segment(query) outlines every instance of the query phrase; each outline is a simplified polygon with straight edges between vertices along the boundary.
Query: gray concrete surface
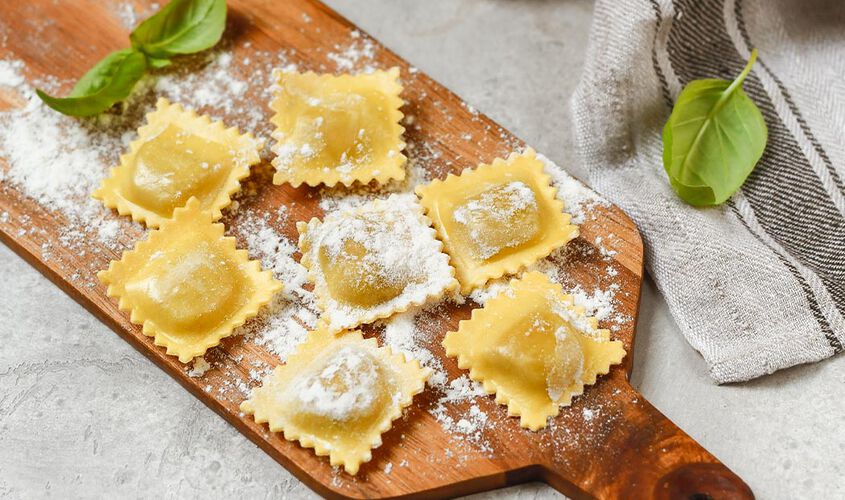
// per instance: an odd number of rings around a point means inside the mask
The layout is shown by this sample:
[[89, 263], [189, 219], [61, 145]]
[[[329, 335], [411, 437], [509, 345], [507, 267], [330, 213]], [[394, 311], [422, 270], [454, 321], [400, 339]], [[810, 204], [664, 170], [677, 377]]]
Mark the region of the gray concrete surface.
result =
[[[0, 498], [297, 498], [314, 496], [308, 489], [5, 247], [0, 245], [0, 283], [4, 283], [0, 313]], [[568, 117], [568, 101], [581, 71], [592, 6], [584, 0], [333, 0], [328, 3], [422, 69], [559, 163], [577, 171]], [[644, 288], [633, 384], [654, 404], [748, 481], [760, 498], [845, 498], [845, 434], [843, 430], [845, 357], [789, 370], [751, 383], [722, 387], [713, 385], [699, 356], [685, 343], [651, 281]], [[532, 484], [481, 495], [485, 498], [551, 498], [558, 494], [544, 485]]]

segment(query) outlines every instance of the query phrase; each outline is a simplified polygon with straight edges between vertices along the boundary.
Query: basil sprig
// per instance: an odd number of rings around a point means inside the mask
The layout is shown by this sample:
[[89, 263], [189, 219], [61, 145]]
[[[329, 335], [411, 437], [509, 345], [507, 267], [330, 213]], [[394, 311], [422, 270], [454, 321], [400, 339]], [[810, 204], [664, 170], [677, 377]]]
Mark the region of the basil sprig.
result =
[[129, 95], [136, 82], [143, 76], [146, 70], [146, 59], [144, 55], [131, 49], [124, 49], [110, 54], [100, 61], [79, 80], [71, 91], [68, 97], [62, 98], [51, 97], [38, 88], [36, 93], [49, 107], [66, 115], [81, 116], [89, 116], [98, 114]]
[[225, 28], [226, 12], [226, 0], [174, 0], [142, 23], [130, 34], [131, 48], [113, 52], [100, 61], [77, 82], [67, 97], [61, 98], [53, 97], [38, 89], [36, 93], [46, 105], [64, 114], [74, 116], [91, 116], [101, 113], [129, 96], [136, 83], [140, 80], [149, 68], [160, 68], [169, 65], [173, 56], [199, 52], [214, 46], [220, 39]]
[[209, 48], [218, 42], [224, 30], [226, 17], [226, 7], [225, 0], [173, 0], [160, 11], [137, 26], [129, 37], [134, 48], [157, 60], [169, 60], [171, 56], [195, 53]]
[[724, 202], [741, 187], [763, 154], [767, 141], [767, 127], [759, 109], [743, 90], [742, 85], [757, 57], [758, 50], [754, 49], [746, 66], [733, 82], [717, 79], [693, 80], [683, 89], [663, 130], [663, 163], [672, 187], [679, 197], [691, 205], [700, 206], [718, 205]]

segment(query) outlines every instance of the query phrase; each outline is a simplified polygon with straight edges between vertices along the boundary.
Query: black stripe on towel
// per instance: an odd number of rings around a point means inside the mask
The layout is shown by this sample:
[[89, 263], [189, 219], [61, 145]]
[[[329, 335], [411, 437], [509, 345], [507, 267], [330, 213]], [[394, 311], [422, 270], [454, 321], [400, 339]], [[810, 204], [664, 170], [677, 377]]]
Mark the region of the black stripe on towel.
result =
[[[845, 184], [842, 180], [825, 150], [816, 137], [791, 95], [782, 81], [771, 69], [764, 61], [764, 56], [759, 56], [758, 62], [772, 78], [776, 84], [780, 92], [806, 137], [825, 165], [834, 183], [841, 193], [845, 194]], [[736, 0], [734, 12], [740, 32], [747, 47], [754, 47], [749, 35], [743, 14], [742, 4], [743, 0]]]
[[650, 0], [656, 17], [656, 20], [653, 38], [652, 53], [652, 62], [654, 70], [661, 84], [661, 89], [662, 95], [667, 105], [671, 109], [673, 106], [673, 102], [666, 77], [659, 63], [657, 52], [658, 39], [662, 21], [661, 9], [656, 0]]
[[809, 306], [825, 337], [829, 344], [834, 350], [835, 353], [841, 352], [843, 348], [842, 344], [836, 336], [827, 320], [822, 312], [820, 307], [810, 286], [793, 264], [777, 250], [773, 248], [751, 229], [747, 222], [737, 208], [733, 200], [728, 200], [728, 203], [736, 217], [751, 234], [762, 244], [770, 249], [778, 258], [783, 265], [795, 276], [808, 300]]

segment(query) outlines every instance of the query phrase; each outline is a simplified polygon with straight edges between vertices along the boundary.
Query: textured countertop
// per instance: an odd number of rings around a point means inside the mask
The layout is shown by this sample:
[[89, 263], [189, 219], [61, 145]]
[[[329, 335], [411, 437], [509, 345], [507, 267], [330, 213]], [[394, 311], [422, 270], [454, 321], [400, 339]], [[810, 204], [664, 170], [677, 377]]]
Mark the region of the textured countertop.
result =
[[[4, 283], [0, 316], [0, 498], [80, 497], [207, 498], [309, 498], [315, 495], [240, 434], [4, 246], [0, 245], [0, 282]], [[591, 18], [591, 2], [575, 0], [334, 0], [326, 2], [425, 72], [578, 176], [579, 172], [569, 122], [569, 99], [580, 76]], [[745, 479], [760, 498], [845, 498], [845, 397], [845, 356], [813, 365], [794, 368], [750, 383], [721, 387], [713, 385], [698, 354], [685, 342], [652, 281], [644, 284], [632, 383], [658, 408]], [[543, 484], [529, 484], [479, 496], [490, 497], [552, 498], [559, 495]]]

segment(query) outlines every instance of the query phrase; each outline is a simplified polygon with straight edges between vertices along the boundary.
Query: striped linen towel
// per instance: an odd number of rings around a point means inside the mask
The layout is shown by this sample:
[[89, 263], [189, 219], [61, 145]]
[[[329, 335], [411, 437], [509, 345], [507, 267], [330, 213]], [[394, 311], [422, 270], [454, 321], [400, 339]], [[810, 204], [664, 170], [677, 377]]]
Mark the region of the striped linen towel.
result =
[[[589, 181], [599, 191], [626, 210], [638, 224], [646, 241], [647, 265], [687, 340], [704, 358], [716, 383], [743, 381], [801, 363], [814, 362], [841, 352], [845, 341], [845, 10], [842, 0], [599, 0], [596, 5], [585, 71], [573, 99], [576, 140]], [[662, 165], [662, 128], [681, 89], [691, 80], [705, 78], [733, 79], [741, 70], [755, 46], [761, 55], [743, 87], [763, 113], [769, 130], [768, 145], [760, 162], [740, 191], [721, 207], [702, 209], [687, 206], [672, 192]]]

